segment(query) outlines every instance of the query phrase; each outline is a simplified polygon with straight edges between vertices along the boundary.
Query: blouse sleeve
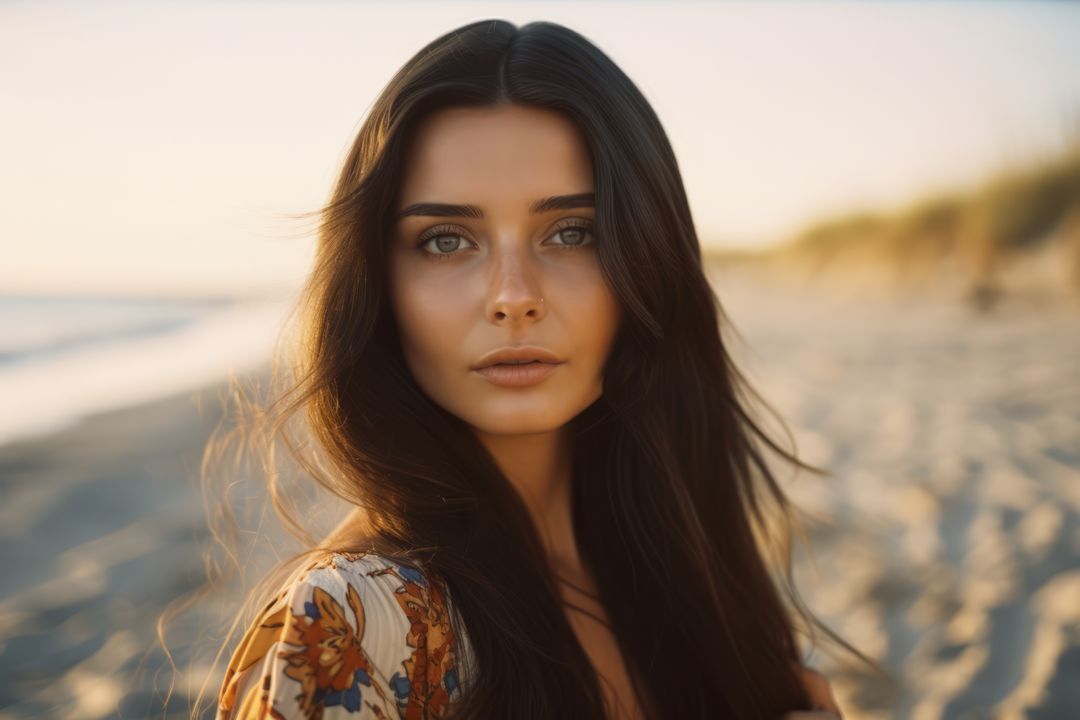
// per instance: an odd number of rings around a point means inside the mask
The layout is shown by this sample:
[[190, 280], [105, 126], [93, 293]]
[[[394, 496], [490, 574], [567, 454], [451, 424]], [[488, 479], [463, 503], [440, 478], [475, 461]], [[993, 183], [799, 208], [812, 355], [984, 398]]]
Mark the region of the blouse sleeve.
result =
[[229, 662], [219, 696], [217, 720], [314, 719], [384, 720], [418, 716], [442, 718], [457, 688], [453, 632], [439, 621], [444, 599], [419, 573], [383, 560], [359, 557], [340, 560], [309, 570], [267, 605], [248, 629]]

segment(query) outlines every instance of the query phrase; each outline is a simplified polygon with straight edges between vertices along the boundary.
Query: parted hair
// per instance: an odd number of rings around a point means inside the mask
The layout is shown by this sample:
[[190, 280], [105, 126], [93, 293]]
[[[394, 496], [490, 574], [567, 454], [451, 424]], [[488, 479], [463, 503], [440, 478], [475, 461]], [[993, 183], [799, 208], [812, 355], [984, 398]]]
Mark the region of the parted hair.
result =
[[[459, 718], [599, 718], [605, 714], [599, 679], [568, 622], [537, 531], [522, 500], [469, 426], [427, 397], [406, 366], [388, 295], [388, 251], [406, 150], [418, 121], [439, 108], [515, 103], [562, 113], [578, 126], [591, 154], [596, 206], [594, 231], [600, 267], [620, 306], [622, 319], [603, 373], [603, 395], [569, 423], [573, 455], [572, 526], [632, 676], [651, 718], [736, 718], [774, 720], [787, 711], [811, 708], [798, 668], [804, 661], [800, 637], [815, 639], [819, 630], [867, 663], [874, 664], [813, 616], [800, 599], [793, 580], [791, 538], [801, 521], [775, 475], [776, 462], [828, 476], [770, 437], [758, 411], [771, 409], [734, 363], [725, 344], [735, 333], [703, 266], [702, 253], [674, 153], [656, 113], [629, 77], [588, 38], [558, 23], [482, 20], [454, 29], [421, 48], [388, 82], [363, 121], [326, 204], [318, 210], [317, 253], [298, 306], [301, 329], [289, 364], [274, 364], [281, 387], [253, 420], [267, 437], [289, 437], [288, 446], [308, 477], [356, 510], [334, 532], [310, 543], [303, 553], [376, 551], [442, 579], [467, 634], [478, 671], [453, 709]], [[213, 439], [204, 456], [204, 474], [220, 463], [224, 446], [240, 437], [233, 432]], [[275, 500], [288, 528], [304, 525]]]

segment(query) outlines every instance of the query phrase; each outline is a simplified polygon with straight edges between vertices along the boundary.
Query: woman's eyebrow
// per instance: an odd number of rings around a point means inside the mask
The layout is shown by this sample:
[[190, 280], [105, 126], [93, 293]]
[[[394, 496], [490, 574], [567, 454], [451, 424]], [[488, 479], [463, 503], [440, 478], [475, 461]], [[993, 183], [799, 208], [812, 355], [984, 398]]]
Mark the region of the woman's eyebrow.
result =
[[[396, 221], [407, 217], [414, 216], [455, 217], [483, 218], [484, 214], [482, 209], [475, 205], [467, 204], [423, 203], [414, 203], [401, 210], [396, 217]], [[575, 194], [550, 196], [534, 201], [529, 208], [530, 213], [538, 214], [555, 210], [561, 210], [588, 207], [595, 207], [595, 193], [579, 193]]]

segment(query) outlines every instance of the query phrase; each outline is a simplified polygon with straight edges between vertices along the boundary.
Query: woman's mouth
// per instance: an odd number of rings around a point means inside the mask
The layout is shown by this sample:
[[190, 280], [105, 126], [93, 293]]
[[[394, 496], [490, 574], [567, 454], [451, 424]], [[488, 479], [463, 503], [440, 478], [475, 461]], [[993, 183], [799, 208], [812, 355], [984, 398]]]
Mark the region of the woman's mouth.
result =
[[489, 381], [497, 385], [511, 387], [529, 386], [540, 382], [550, 375], [561, 363], [550, 363], [533, 360], [531, 361], [510, 361], [493, 364], [474, 370], [482, 375]]

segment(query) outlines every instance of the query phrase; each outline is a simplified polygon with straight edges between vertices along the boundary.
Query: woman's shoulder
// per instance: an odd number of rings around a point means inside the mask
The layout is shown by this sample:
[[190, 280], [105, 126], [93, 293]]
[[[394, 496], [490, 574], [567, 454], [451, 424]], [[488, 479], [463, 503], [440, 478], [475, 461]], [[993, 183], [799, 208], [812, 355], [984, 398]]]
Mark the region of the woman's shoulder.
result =
[[376, 553], [330, 553], [304, 565], [249, 626], [228, 664], [219, 696], [217, 719], [334, 717], [336, 712], [355, 720], [416, 716], [442, 717], [459, 692], [460, 641], [451, 625], [449, 600], [443, 584], [406, 565]]

